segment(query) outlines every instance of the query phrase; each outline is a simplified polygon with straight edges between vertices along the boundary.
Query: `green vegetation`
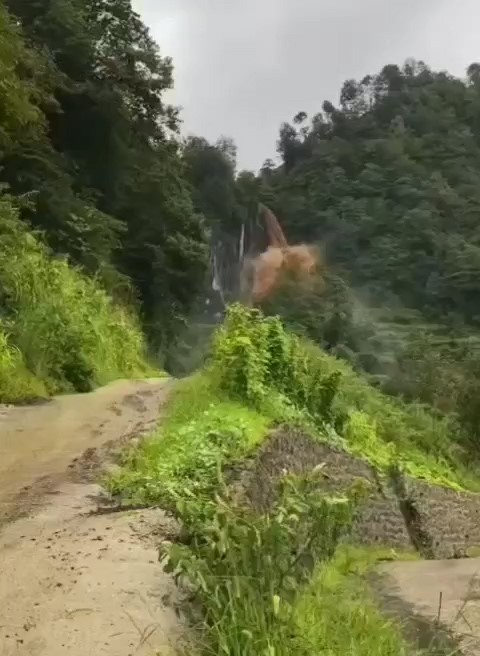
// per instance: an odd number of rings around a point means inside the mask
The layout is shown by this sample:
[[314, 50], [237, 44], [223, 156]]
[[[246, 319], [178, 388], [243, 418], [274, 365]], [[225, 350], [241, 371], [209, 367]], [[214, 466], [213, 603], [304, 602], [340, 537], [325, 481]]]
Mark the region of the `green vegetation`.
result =
[[462, 425], [462, 442], [476, 458], [479, 426], [479, 305], [476, 290], [480, 272], [478, 216], [480, 205], [480, 125], [477, 118], [480, 105], [480, 65], [471, 64], [464, 79], [432, 70], [422, 62], [409, 61], [403, 66], [389, 65], [359, 81], [347, 80], [343, 86], [338, 107], [327, 100], [310, 121], [304, 111], [281, 127], [278, 144], [280, 166], [268, 160], [258, 176], [244, 172], [236, 176], [231, 163], [232, 149], [195, 140], [189, 145], [189, 176], [194, 186], [196, 202], [213, 226], [217, 266], [227, 299], [238, 294], [237, 264], [241, 250], [254, 255], [266, 246], [266, 236], [259, 227], [258, 203], [266, 203], [277, 215], [290, 243], [309, 243], [321, 245], [326, 267], [325, 285], [285, 285], [262, 307], [268, 313], [281, 315], [289, 327], [346, 360], [388, 394], [423, 403]]
[[[185, 371], [191, 361], [196, 367], [216, 313], [241, 293], [242, 254], [257, 254], [267, 243], [258, 221], [259, 202], [266, 203], [276, 212], [291, 242], [317, 243], [325, 248], [327, 286], [284, 288], [264, 305], [264, 312], [281, 315], [289, 327], [343, 358], [388, 394], [427, 404], [462, 428], [461, 443], [475, 455], [479, 412], [478, 310], [477, 306], [480, 133], [477, 117], [480, 104], [479, 65], [471, 64], [463, 81], [410, 60], [402, 67], [390, 65], [360, 81], [348, 80], [343, 86], [338, 107], [327, 101], [310, 122], [303, 111], [279, 130], [279, 167], [268, 160], [258, 175], [236, 171], [236, 146], [228, 137], [211, 144], [201, 137], [179, 138], [179, 112], [165, 102], [165, 93], [173, 85], [172, 62], [161, 52], [129, 0], [0, 1], [0, 87], [0, 184], [12, 197], [25, 226], [39, 230], [50, 251], [98, 282], [117, 303], [135, 309], [153, 354], [170, 368]], [[221, 296], [206, 286], [209, 244]]]
[[0, 48], [0, 183], [20, 204], [20, 217], [28, 226], [41, 230], [43, 238], [56, 256], [67, 257], [68, 261], [99, 281], [117, 301], [137, 306], [154, 355], [163, 356], [182, 326], [198, 293], [203, 289], [208, 257], [203, 219], [194, 209], [181, 155], [177, 110], [164, 101], [163, 95], [172, 85], [172, 62], [162, 55], [129, 0], [38, 0], [0, 0], [0, 26], [2, 37]]
[[203, 362], [203, 346], [224, 306], [242, 296], [242, 268], [246, 257], [260, 253], [269, 243], [257, 219], [262, 202], [276, 211], [290, 242], [316, 244], [324, 255], [318, 277], [305, 286], [286, 280], [259, 311], [232, 305], [202, 371], [177, 387], [161, 430], [126, 455], [123, 468], [108, 481], [111, 492], [139, 502], [160, 502], [183, 523], [186, 541], [165, 551], [165, 563], [192, 586], [200, 603], [201, 648], [205, 654], [304, 656], [314, 653], [391, 656], [407, 653], [397, 629], [379, 614], [363, 580], [369, 555], [341, 548], [361, 491], [346, 489], [344, 499], [320, 495], [314, 472], [303, 478], [284, 478], [282, 494], [270, 512], [260, 517], [241, 504], [230, 484], [236, 465], [255, 453], [271, 427], [283, 423], [304, 428], [313, 438], [339, 446], [368, 461], [381, 475], [398, 468], [411, 476], [458, 489], [480, 490], [480, 484], [466, 464], [477, 459], [480, 433], [480, 309], [477, 290], [480, 273], [480, 65], [472, 64], [464, 81], [418, 63], [384, 67], [379, 74], [344, 83], [338, 108], [328, 101], [310, 123], [304, 111], [279, 129], [279, 167], [268, 160], [258, 175], [236, 171], [235, 143], [224, 137], [214, 145], [199, 137], [180, 139], [178, 111], [165, 102], [165, 93], [173, 84], [171, 60], [163, 56], [129, 0], [0, 0], [0, 403], [26, 401], [63, 391], [86, 391], [120, 376], [140, 376], [148, 372], [146, 353], [183, 373]]
[[178, 504], [178, 515], [189, 532], [188, 545], [175, 545], [168, 550], [165, 557], [166, 569], [191, 584], [204, 610], [201, 635], [205, 654], [230, 654], [234, 656], [253, 656], [259, 654], [275, 654], [281, 656], [310, 653], [296, 648], [295, 615], [295, 603], [299, 591], [308, 579], [314, 565], [331, 557], [351, 521], [352, 505], [348, 498], [328, 499], [321, 494], [311, 479], [287, 480], [277, 506], [266, 516], [256, 516], [250, 511], [232, 505], [225, 495], [205, 504], [190, 500]]
[[412, 653], [411, 647], [407, 647], [401, 634], [400, 628], [380, 613], [374, 599], [366, 577], [377, 562], [387, 560], [410, 559], [415, 557], [405, 553], [400, 554], [384, 549], [362, 549], [349, 546], [339, 548], [334, 558], [325, 565], [319, 567], [295, 604], [295, 616], [301, 649], [297, 652], [306, 655], [323, 653], [333, 656], [339, 654], [347, 656], [405, 656]]
[[302, 477], [286, 476], [281, 479], [281, 492], [273, 507], [264, 515], [255, 514], [245, 503], [233, 473], [260, 445], [271, 425], [286, 422], [308, 428], [314, 438], [340, 445], [374, 464], [380, 474], [393, 466], [433, 482], [458, 487], [479, 484], [460, 466], [460, 452], [448, 453], [448, 426], [445, 419], [382, 395], [344, 364], [285, 330], [278, 318], [265, 317], [258, 311], [232, 305], [223, 326], [216, 333], [208, 366], [200, 373], [180, 383], [169, 404], [163, 427], [136, 449], [126, 454], [122, 469], [108, 480], [109, 490], [137, 502], [159, 502], [176, 516], [182, 526], [182, 541], [164, 547], [163, 564], [194, 593], [202, 611], [192, 617], [198, 628], [198, 647], [203, 654], [264, 654], [308, 656], [317, 653], [390, 656], [410, 653], [397, 626], [381, 616], [364, 576], [375, 561], [397, 557], [391, 550], [362, 551], [341, 544], [347, 536], [355, 507], [363, 501], [364, 487], [355, 485], [340, 498], [327, 497], [321, 490], [316, 469]]
[[0, 402], [26, 401], [52, 393], [67, 391], [85, 391], [119, 377], [142, 376], [147, 370], [144, 339], [138, 324], [126, 311], [116, 306], [99, 285], [60, 259], [53, 259], [45, 246], [20, 220], [10, 198], [4, 195], [0, 200], [0, 239], [2, 246], [0, 254], [0, 306], [3, 310], [0, 334]]
[[[213, 360], [213, 375], [226, 392], [239, 396], [243, 401], [277, 406], [279, 412], [301, 408], [303, 412], [303, 421], [317, 429], [317, 438], [338, 441], [345, 448], [368, 460], [378, 468], [385, 471], [394, 464], [413, 476], [446, 485], [478, 488], [478, 484], [462, 464], [466, 456], [458, 442], [461, 438], [457, 425], [447, 417], [436, 416], [420, 406], [408, 404], [390, 398], [373, 388], [347, 365], [284, 329], [278, 318], [264, 318], [260, 313], [233, 306], [229, 313], [226, 322], [217, 335]], [[296, 421], [292, 414], [289, 421]]]
[[125, 455], [124, 469], [106, 482], [110, 492], [127, 494], [134, 502], [159, 501], [170, 507], [185, 493], [203, 499], [210, 499], [218, 485], [219, 471], [228, 464], [244, 457], [264, 438], [270, 421], [254, 410], [227, 398], [216, 389], [209, 377], [198, 373], [194, 378], [180, 382], [168, 405], [166, 417], [157, 433], [143, 443], [140, 448]]

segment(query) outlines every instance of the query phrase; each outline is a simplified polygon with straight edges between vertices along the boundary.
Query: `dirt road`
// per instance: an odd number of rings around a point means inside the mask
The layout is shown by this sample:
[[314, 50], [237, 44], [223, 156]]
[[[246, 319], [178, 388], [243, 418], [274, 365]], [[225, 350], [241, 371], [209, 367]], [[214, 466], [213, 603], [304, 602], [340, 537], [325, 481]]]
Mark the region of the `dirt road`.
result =
[[[116, 441], [133, 434], [146, 431], [154, 425], [159, 415], [159, 408], [169, 386], [169, 380], [154, 379], [142, 381], [118, 381], [89, 394], [61, 396], [43, 404], [27, 407], [0, 407], [0, 521], [18, 510], [25, 509], [25, 504], [36, 503], [36, 491], [41, 502], [45, 490], [61, 481], [73, 459], [78, 457], [88, 449], [101, 447], [112, 440]], [[17, 498], [20, 493], [20, 508], [15, 508]]]
[[461, 654], [465, 656], [480, 656], [480, 558], [466, 558], [446, 560], [388, 563], [379, 568], [381, 590], [385, 609], [401, 620], [409, 630], [412, 639], [428, 653], [446, 655]]
[[[159, 509], [96, 515], [96, 499], [101, 491], [98, 485], [83, 481], [82, 466], [106, 452], [105, 445], [150, 430], [158, 420], [160, 407], [170, 385], [167, 381], [152, 380], [139, 382], [121, 381], [88, 395], [61, 397], [42, 405], [25, 408], [0, 408], [0, 535], [0, 656], [96, 656], [100, 655], [115, 656], [169, 654], [171, 645], [180, 641], [185, 629], [175, 610], [175, 587], [169, 577], [163, 573], [157, 561], [157, 542], [173, 529]], [[77, 458], [82, 465], [72, 470], [71, 463]], [[80, 458], [86, 451], [89, 457]]]

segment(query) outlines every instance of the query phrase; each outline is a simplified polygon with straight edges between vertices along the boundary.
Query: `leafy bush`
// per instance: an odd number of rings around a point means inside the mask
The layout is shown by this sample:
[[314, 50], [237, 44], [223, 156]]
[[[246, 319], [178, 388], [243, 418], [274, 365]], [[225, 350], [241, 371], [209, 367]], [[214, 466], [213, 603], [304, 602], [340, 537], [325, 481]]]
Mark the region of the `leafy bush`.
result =
[[234, 397], [258, 406], [274, 393], [279, 394], [289, 402], [305, 410], [313, 417], [322, 422], [330, 419], [330, 412], [339, 382], [339, 373], [335, 371], [327, 373], [317, 361], [308, 357], [299, 338], [295, 335], [287, 332], [278, 317], [264, 317], [260, 311], [246, 308], [240, 305], [234, 305], [229, 308], [224, 325], [217, 332], [213, 349], [213, 376], [223, 390]]
[[181, 500], [177, 505], [177, 515], [188, 531], [188, 545], [167, 545], [164, 551], [164, 562], [166, 569], [191, 586], [203, 609], [202, 628], [204, 632], [206, 654], [228, 654], [232, 656], [292, 656], [295, 639], [294, 604], [297, 594], [308, 580], [316, 565], [332, 556], [339, 541], [350, 526], [354, 503], [347, 498], [330, 499], [321, 495], [314, 475], [300, 479], [288, 478], [284, 480], [283, 492], [275, 508], [266, 516], [257, 516], [247, 509], [236, 507], [226, 498], [219, 497], [204, 504], [196, 500]]
[[[87, 391], [97, 384], [103, 384], [117, 377], [139, 374], [146, 371], [143, 336], [135, 320], [123, 309], [115, 305], [99, 285], [70, 266], [63, 260], [53, 258], [37, 236], [30, 232], [20, 220], [9, 198], [4, 195], [0, 199], [0, 310], [8, 326], [10, 342], [20, 353], [26, 368], [51, 391], [64, 391], [68, 390]], [[3, 393], [2, 398], [13, 395], [8, 391]]]

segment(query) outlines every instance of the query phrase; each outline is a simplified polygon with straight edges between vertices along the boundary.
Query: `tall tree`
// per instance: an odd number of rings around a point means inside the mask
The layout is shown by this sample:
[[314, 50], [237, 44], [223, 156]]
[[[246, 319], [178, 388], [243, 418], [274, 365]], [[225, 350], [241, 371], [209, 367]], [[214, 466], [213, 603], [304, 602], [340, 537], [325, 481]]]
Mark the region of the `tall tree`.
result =
[[8, 0], [9, 7], [19, 20], [32, 48], [42, 53], [51, 68], [51, 86], [55, 104], [41, 106], [48, 126], [49, 141], [20, 144], [5, 165], [6, 178], [17, 193], [36, 191], [36, 206], [28, 215], [30, 221], [45, 230], [54, 250], [66, 253], [92, 272], [100, 271], [112, 285], [122, 281], [115, 273], [114, 266], [132, 280], [142, 302], [145, 321], [162, 343], [176, 331], [168, 327], [185, 314], [202, 285], [207, 259], [206, 243], [200, 216], [194, 211], [179, 152], [177, 111], [163, 102], [163, 94], [172, 84], [172, 66], [169, 58], [164, 58], [129, 0]]

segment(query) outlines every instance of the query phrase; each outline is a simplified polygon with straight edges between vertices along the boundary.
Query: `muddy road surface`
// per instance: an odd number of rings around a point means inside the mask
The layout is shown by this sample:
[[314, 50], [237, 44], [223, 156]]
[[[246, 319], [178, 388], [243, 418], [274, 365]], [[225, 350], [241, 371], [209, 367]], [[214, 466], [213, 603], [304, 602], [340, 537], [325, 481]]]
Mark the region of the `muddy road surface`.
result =
[[45, 493], [63, 479], [73, 461], [84, 453], [147, 431], [153, 427], [159, 416], [159, 407], [165, 398], [171, 383], [166, 378], [140, 381], [118, 381], [88, 394], [60, 396], [42, 404], [25, 407], [12, 407], [0, 406], [0, 525], [18, 513], [28, 511], [30, 507], [42, 502]]
[[177, 527], [158, 509], [121, 511], [105, 506], [103, 491], [95, 481], [101, 469], [109, 463], [113, 452], [132, 438], [150, 431], [159, 421], [161, 410], [172, 384], [166, 380], [120, 381], [87, 395], [59, 397], [45, 404], [23, 408], [0, 408], [0, 656], [149, 656], [173, 654], [184, 641], [186, 632], [179, 608], [180, 601], [173, 580], [164, 573], [158, 561], [158, 543], [175, 533]]

